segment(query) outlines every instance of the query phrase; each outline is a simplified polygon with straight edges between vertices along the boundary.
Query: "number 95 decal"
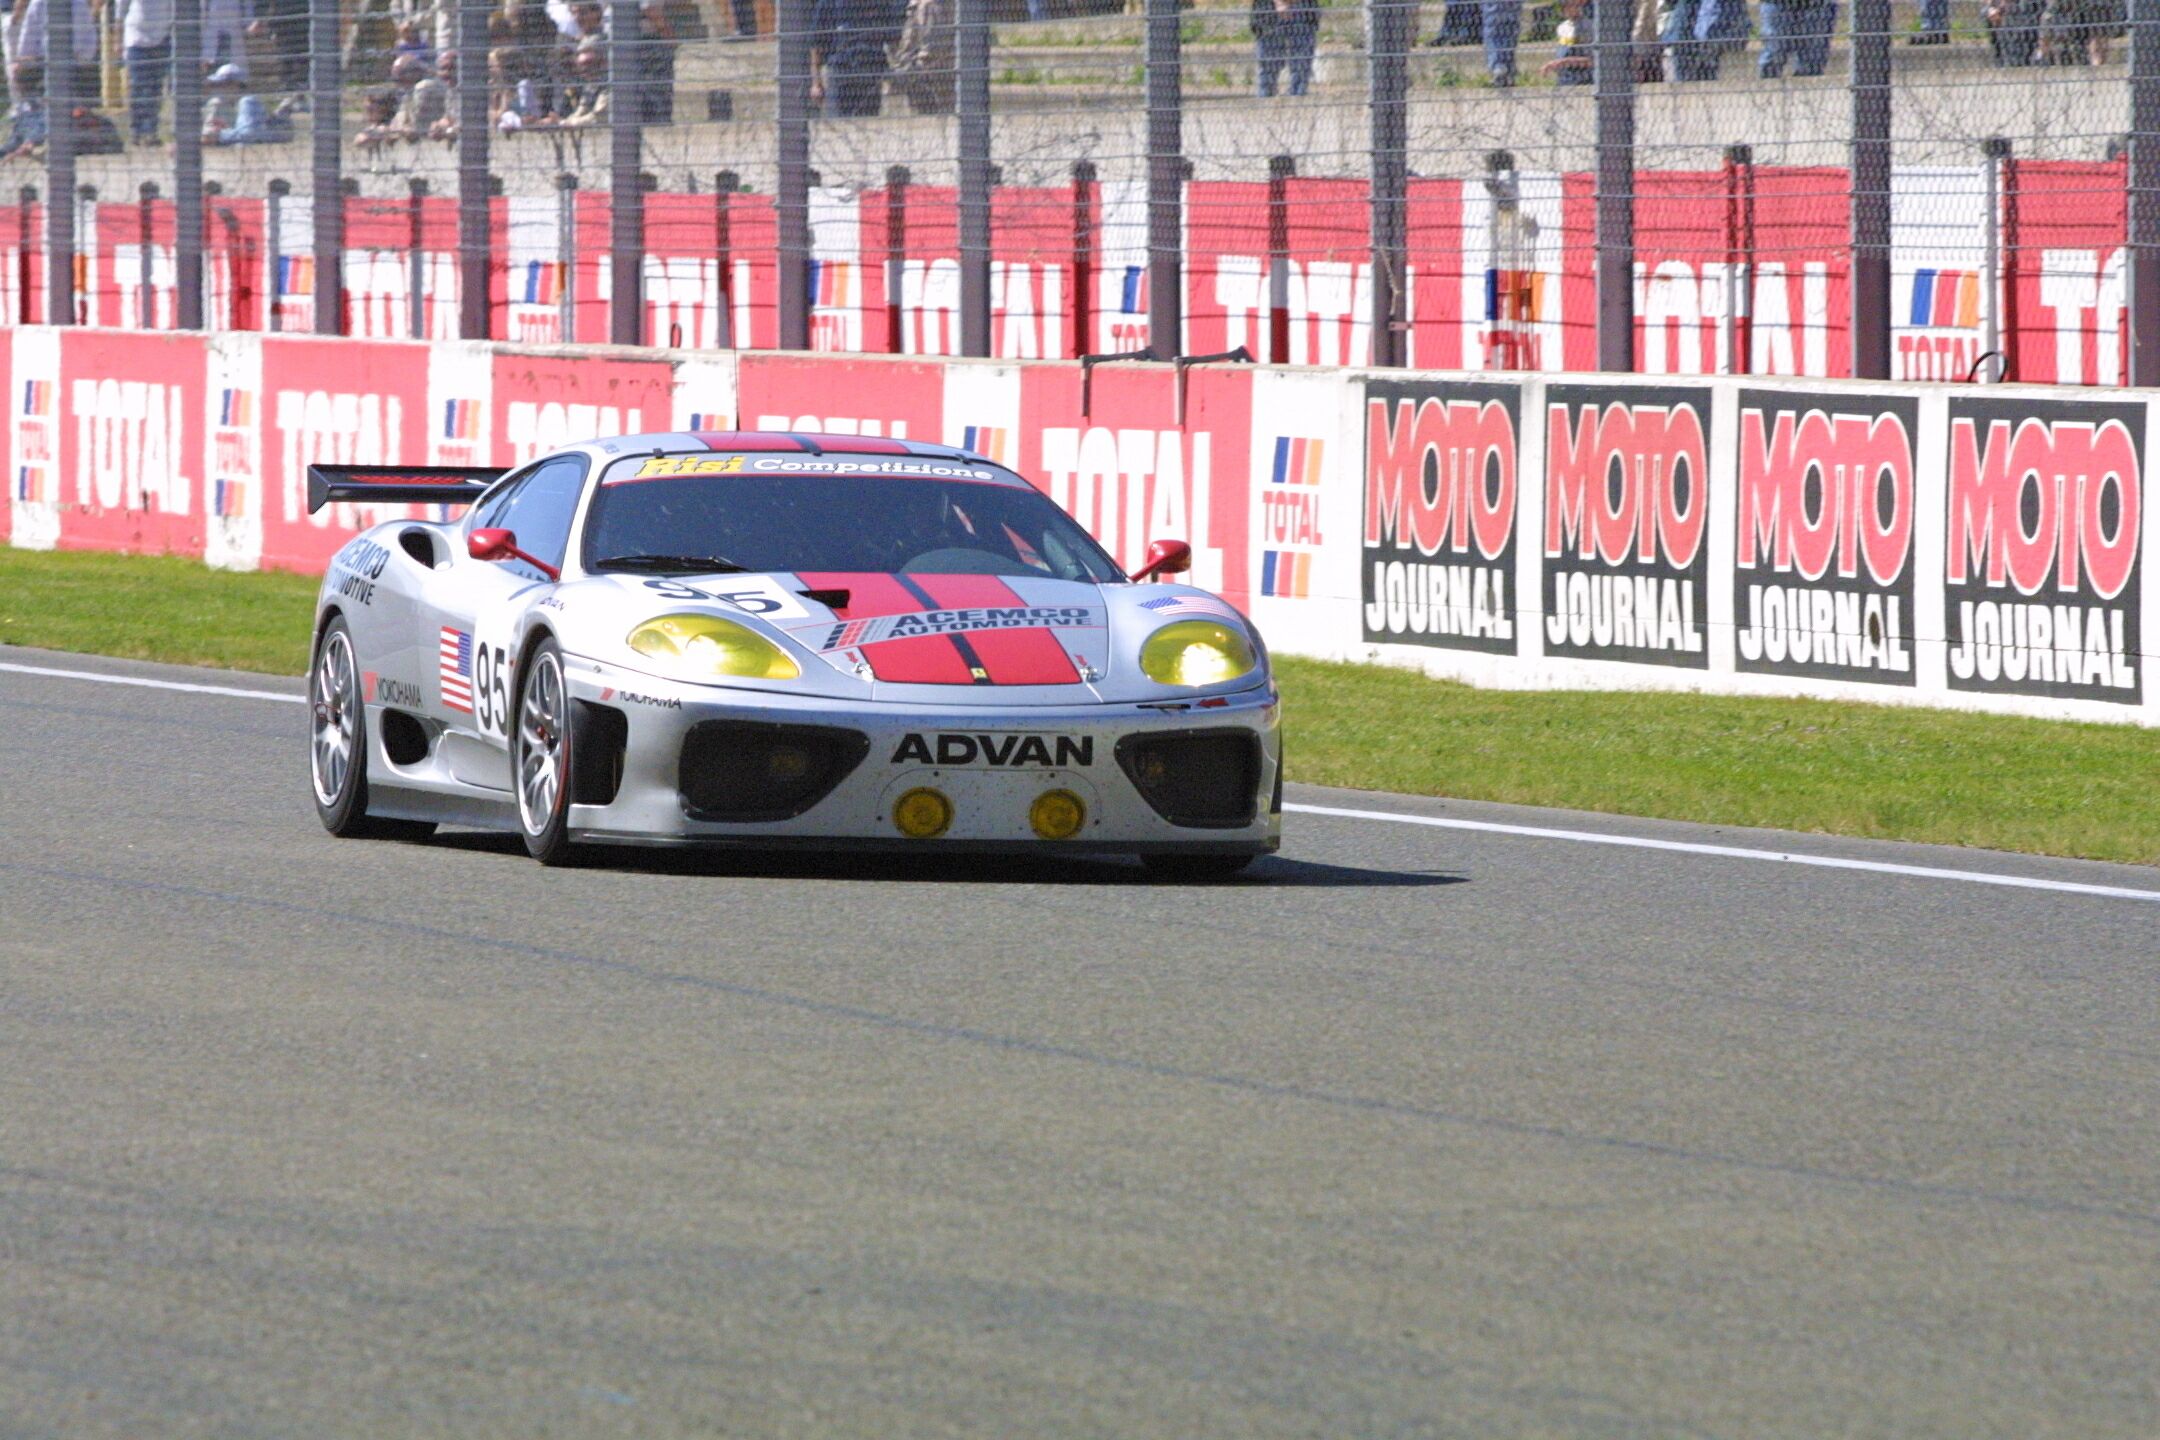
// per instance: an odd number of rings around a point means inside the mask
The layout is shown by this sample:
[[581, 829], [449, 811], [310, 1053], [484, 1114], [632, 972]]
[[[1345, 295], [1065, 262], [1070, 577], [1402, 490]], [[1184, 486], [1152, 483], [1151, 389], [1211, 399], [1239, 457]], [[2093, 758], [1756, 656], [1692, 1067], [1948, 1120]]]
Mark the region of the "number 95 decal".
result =
[[510, 718], [513, 667], [506, 646], [481, 642], [474, 646], [474, 707], [477, 724], [482, 732], [501, 736], [506, 734]]

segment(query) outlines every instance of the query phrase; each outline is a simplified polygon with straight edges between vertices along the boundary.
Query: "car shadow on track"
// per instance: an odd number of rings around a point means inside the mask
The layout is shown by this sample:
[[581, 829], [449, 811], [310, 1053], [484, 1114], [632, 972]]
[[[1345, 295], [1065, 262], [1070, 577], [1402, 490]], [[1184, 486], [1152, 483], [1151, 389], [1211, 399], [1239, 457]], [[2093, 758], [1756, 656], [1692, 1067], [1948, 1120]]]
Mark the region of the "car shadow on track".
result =
[[[1275, 855], [1258, 858], [1246, 871], [1231, 878], [1204, 882], [1182, 881], [1149, 873], [1136, 860], [1093, 856], [1012, 856], [959, 853], [917, 854], [889, 851], [761, 851], [720, 847], [679, 849], [629, 846], [587, 846], [576, 869], [654, 875], [924, 883], [1036, 884], [1111, 887], [1170, 887], [1405, 888], [1468, 883], [1465, 875], [1445, 871], [1381, 869], [1323, 863]], [[515, 835], [445, 830], [419, 846], [526, 860], [522, 842]]]

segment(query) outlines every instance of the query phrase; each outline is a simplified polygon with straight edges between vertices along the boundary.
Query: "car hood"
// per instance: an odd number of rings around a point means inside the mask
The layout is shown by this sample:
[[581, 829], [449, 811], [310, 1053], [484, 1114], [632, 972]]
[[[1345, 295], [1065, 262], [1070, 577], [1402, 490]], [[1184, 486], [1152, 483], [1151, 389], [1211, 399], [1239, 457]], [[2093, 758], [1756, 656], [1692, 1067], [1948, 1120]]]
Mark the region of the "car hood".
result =
[[1067, 704], [1087, 700], [1152, 700], [1170, 692], [1139, 674], [1137, 648], [1148, 633], [1171, 618], [1181, 598], [1239, 624], [1243, 619], [1217, 598], [1183, 586], [1086, 583], [1044, 577], [856, 572], [778, 572], [661, 578], [618, 574], [595, 576], [566, 588], [605, 587], [633, 620], [675, 605], [737, 613], [779, 632], [846, 681], [869, 688], [870, 698], [951, 704], [959, 688], [996, 692], [998, 705]]

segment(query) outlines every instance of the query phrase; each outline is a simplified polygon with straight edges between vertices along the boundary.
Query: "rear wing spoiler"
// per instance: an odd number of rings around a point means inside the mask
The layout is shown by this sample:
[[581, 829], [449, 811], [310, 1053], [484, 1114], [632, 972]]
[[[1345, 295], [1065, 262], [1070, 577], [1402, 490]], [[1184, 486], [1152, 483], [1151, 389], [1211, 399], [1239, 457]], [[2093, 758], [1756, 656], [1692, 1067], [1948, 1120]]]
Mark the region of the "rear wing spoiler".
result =
[[499, 468], [477, 467], [419, 467], [310, 465], [307, 470], [308, 510], [312, 514], [331, 502], [392, 503], [470, 504], [507, 471]]

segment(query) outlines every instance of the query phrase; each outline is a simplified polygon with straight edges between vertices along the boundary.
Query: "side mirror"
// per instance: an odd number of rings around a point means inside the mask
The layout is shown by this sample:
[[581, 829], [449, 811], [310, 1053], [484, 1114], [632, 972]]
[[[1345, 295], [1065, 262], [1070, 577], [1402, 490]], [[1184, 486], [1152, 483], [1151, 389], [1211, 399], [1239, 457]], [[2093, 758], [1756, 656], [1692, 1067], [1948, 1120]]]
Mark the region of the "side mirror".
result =
[[1130, 577], [1134, 582], [1142, 582], [1184, 573], [1190, 570], [1192, 562], [1191, 547], [1186, 541], [1173, 539], [1158, 539], [1150, 543], [1145, 564]]
[[518, 548], [514, 531], [503, 528], [483, 527], [471, 531], [468, 538], [468, 553], [474, 559], [486, 562], [519, 560], [539, 570], [551, 580], [560, 580], [559, 569], [542, 561]]

